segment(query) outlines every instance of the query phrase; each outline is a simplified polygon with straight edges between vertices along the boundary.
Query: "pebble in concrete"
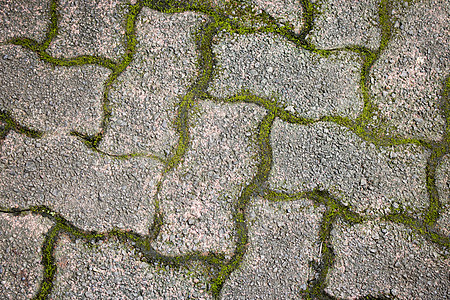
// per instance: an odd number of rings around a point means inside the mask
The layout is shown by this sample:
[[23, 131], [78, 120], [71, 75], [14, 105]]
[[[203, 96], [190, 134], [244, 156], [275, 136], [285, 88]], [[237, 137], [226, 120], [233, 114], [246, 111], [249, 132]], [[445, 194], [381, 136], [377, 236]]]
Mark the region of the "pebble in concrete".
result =
[[176, 270], [150, 265], [141, 261], [141, 254], [129, 247], [119, 243], [114, 239], [97, 243], [94, 247], [89, 247], [78, 241], [74, 243], [64, 236], [59, 242], [55, 252], [55, 260], [58, 267], [56, 277], [55, 286], [50, 298], [55, 299], [131, 299], [135, 300], [152, 299], [212, 299], [206, 290], [206, 278], [200, 274], [201, 266], [192, 266], [190, 270], [182, 269]]
[[381, 147], [377, 148], [372, 144], [365, 142], [350, 131], [333, 123], [320, 122], [309, 126], [297, 125], [276, 121], [272, 129], [271, 140], [273, 150], [274, 164], [269, 181], [272, 188], [293, 192], [309, 190], [316, 188], [328, 190], [344, 203], [352, 206], [356, 212], [372, 215], [381, 215], [389, 212], [392, 204], [395, 208], [401, 207], [411, 207], [411, 211], [418, 212], [425, 210], [428, 206], [428, 195], [426, 189], [426, 178], [425, 169], [428, 154], [423, 148], [411, 145], [391, 147]]
[[238, 104], [216, 104], [209, 102], [202, 102], [199, 106], [199, 116], [192, 129], [191, 136], [191, 143], [182, 163], [172, 173], [168, 174], [163, 182], [158, 197], [164, 216], [164, 225], [155, 246], [164, 253], [173, 254], [183, 254], [194, 251], [216, 251], [232, 253], [234, 245], [234, 238], [232, 214], [234, 206], [242, 190], [255, 174], [256, 170], [258, 148], [250, 137], [255, 132], [263, 114], [263, 110], [254, 105]]
[[113, 107], [113, 112], [108, 129], [100, 148], [109, 152], [119, 154], [123, 153], [152, 151], [161, 154], [168, 154], [177, 140], [177, 135], [173, 125], [177, 110], [176, 106], [179, 102], [196, 76], [196, 62], [197, 56], [193, 34], [194, 30], [205, 20], [198, 14], [194, 13], [169, 14], [161, 13], [144, 7], [136, 22], [137, 34], [137, 52], [132, 62], [113, 86], [109, 96]]
[[41, 246], [44, 240], [44, 235], [50, 228], [52, 224], [49, 220], [42, 217], [29, 214], [24, 216], [15, 216], [8, 214], [0, 213], [0, 284], [1, 282], [0, 295], [0, 299], [31, 299], [36, 293], [42, 279], [43, 266], [41, 264]]
[[401, 299], [446, 299], [450, 295], [449, 276], [450, 259], [445, 257], [443, 252], [433, 244], [421, 237], [412, 233], [410, 229], [400, 225], [382, 222], [371, 222], [350, 226], [338, 222], [332, 232], [332, 241], [336, 257], [334, 265], [331, 270], [328, 277], [329, 282], [327, 292], [339, 298], [355, 298], [370, 295], [384, 295]]
[[445, 124], [439, 109], [444, 78], [450, 71], [450, 18], [450, 1], [437, 1], [415, 2], [412, 7], [405, 8], [399, 7], [394, 9], [393, 13], [398, 19], [394, 25], [395, 33], [387, 48], [373, 66], [371, 74], [371, 90], [374, 96], [374, 100], [379, 107], [382, 114], [392, 127], [392, 131], [403, 136], [423, 138], [429, 140], [441, 140]]
[[278, 203], [272, 203], [260, 198], [253, 200], [248, 213], [250, 245], [241, 267], [231, 275], [230, 279], [225, 284], [222, 294], [222, 299], [301, 299], [300, 293], [306, 289], [307, 281], [313, 279], [314, 273], [308, 263], [313, 260], [318, 261], [320, 244], [318, 237], [322, 215], [324, 211], [324, 207], [314, 207], [310, 201], [306, 200]]
[[336, 114], [355, 118], [361, 112], [363, 104], [359, 89], [360, 72], [361, 62], [357, 55], [345, 52], [333, 54], [326, 58], [321, 57], [306, 50], [297, 47], [283, 38], [272, 34], [251, 34], [239, 36], [224, 33], [213, 48], [217, 60], [218, 70], [209, 90], [213, 96], [222, 97], [228, 97], [239, 93], [244, 89], [249, 89], [253, 94], [268, 98], [273, 96], [279, 100], [289, 111], [298, 113], [303, 116], [316, 118], [325, 115]]
[[381, 29], [378, 23], [379, 19], [378, 14], [380, 0], [347, 1], [343, 0], [328, 0], [326, 1], [321, 1], [319, 9], [320, 13], [315, 16], [313, 29], [310, 36], [310, 41], [319, 48], [326, 49], [341, 48], [347, 46], [364, 46], [374, 50], [378, 48], [381, 38]]
[[137, 158], [122, 160], [106, 157], [94, 152], [85, 146], [82, 141], [72, 136], [53, 136], [40, 139], [33, 139], [12, 132], [5, 139], [0, 150], [0, 184], [2, 188], [0, 192], [0, 205], [4, 207], [27, 207], [35, 205], [46, 205], [55, 211], [60, 213], [76, 226], [86, 230], [98, 230], [103, 231], [117, 227], [123, 229], [132, 229], [142, 234], [147, 234], [153, 212], [153, 198], [163, 165], [150, 159]]
[[122, 0], [97, 0], [93, 1], [61, 0], [58, 6], [58, 11], [60, 18], [58, 24], [58, 35], [53, 41], [48, 49], [49, 53], [57, 57], [63, 57], [67, 58], [82, 55], [97, 55], [117, 60], [125, 53], [125, 27], [124, 20], [128, 10], [126, 1]]
[[40, 60], [37, 55], [18, 46], [1, 46], [0, 51], [0, 98], [0, 109], [10, 111], [14, 119], [21, 124], [35, 130], [58, 132], [69, 132], [73, 130], [91, 134], [98, 132], [102, 117], [102, 99], [103, 85], [110, 71], [99, 66], [55, 67]]
[[50, 21], [49, 6], [50, 0], [38, 0], [14, 1], [2, 0], [0, 3], [0, 43], [5, 42], [15, 37], [25, 37], [32, 38], [40, 42], [44, 41], [46, 34], [46, 30]]

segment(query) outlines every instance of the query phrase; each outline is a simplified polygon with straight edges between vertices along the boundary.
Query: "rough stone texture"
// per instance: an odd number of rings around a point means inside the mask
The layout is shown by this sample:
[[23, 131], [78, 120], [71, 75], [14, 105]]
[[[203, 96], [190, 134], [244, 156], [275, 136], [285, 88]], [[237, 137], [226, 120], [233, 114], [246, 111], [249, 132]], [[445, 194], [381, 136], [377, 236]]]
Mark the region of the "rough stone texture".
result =
[[271, 187], [292, 192], [302, 191], [317, 188], [329, 190], [344, 202], [351, 205], [357, 212], [378, 215], [389, 212], [391, 205], [397, 208], [402, 205], [406, 207], [411, 206], [411, 211], [421, 211], [428, 207], [428, 197], [426, 189], [425, 167], [428, 154], [423, 149], [412, 145], [391, 147], [381, 147], [378, 151], [374, 145], [363, 141], [350, 131], [333, 123], [320, 122], [309, 126], [294, 125], [276, 121], [273, 128], [271, 138], [274, 160], [274, 164], [269, 181]]
[[42, 276], [43, 268], [41, 264], [41, 246], [44, 240], [44, 235], [51, 226], [50, 221], [39, 216], [35, 216], [30, 214], [23, 216], [14, 216], [3, 213], [0, 213], [0, 299], [31, 299], [37, 292]]
[[68, 132], [75, 130], [91, 134], [98, 131], [102, 116], [102, 100], [103, 84], [109, 74], [109, 70], [96, 66], [84, 66], [68, 68], [64, 67], [54, 67], [39, 60], [37, 55], [18, 46], [1, 46], [0, 51], [0, 100], [0, 109], [10, 111], [17, 122], [35, 130], [48, 131]]
[[450, 204], [445, 204], [447, 205], [444, 205], [440, 213], [440, 216], [438, 220], [437, 221], [436, 225], [440, 232], [446, 235], [450, 236]]
[[314, 27], [310, 35], [310, 41], [319, 48], [326, 49], [340, 48], [352, 45], [364, 46], [375, 50], [379, 46], [381, 38], [381, 30], [378, 21], [379, 21], [378, 12], [380, 0], [346, 1], [348, 0], [327, 0], [321, 2], [320, 12], [314, 20]]
[[442, 251], [433, 244], [429, 243], [422, 237], [412, 234], [410, 230], [401, 225], [392, 224], [379, 221], [354, 226], [350, 227], [342, 224], [336, 224], [332, 232], [332, 241], [336, 255], [335, 263], [329, 275], [329, 283], [327, 291], [340, 298], [354, 298], [368, 295], [390, 295], [400, 299], [447, 299], [450, 295], [449, 275], [450, 259], [444, 257]]
[[450, 235], [450, 155], [446, 155], [442, 160], [436, 171], [436, 183], [438, 190], [439, 198], [443, 206], [440, 217], [437, 223], [438, 228], [445, 234]]
[[134, 250], [119, 243], [114, 239], [107, 242], [100, 242], [93, 248], [89, 248], [84, 244], [80, 242], [71, 243], [68, 238], [62, 238], [57, 246], [55, 255], [58, 268], [56, 276], [56, 284], [50, 299], [131, 299], [135, 300], [152, 299], [212, 299], [206, 292], [206, 279], [200, 274], [201, 266], [191, 268], [192, 275], [186, 269], [174, 270], [168, 270], [139, 261], [140, 254]]
[[324, 58], [296, 46], [281, 37], [270, 34], [252, 34], [239, 36], [223, 34], [220, 40], [213, 48], [218, 63], [219, 69], [210, 88], [211, 95], [219, 97], [228, 97], [239, 93], [244, 89], [249, 89], [253, 94], [264, 97], [275, 96], [290, 111], [308, 117], [319, 117], [325, 115], [336, 114], [355, 118], [361, 112], [363, 104], [359, 90], [360, 70], [360, 59], [354, 54], [344, 52]]
[[2, 0], [0, 3], [0, 44], [7, 41], [14, 37], [25, 37], [32, 38], [40, 42], [44, 40], [46, 35], [46, 30], [49, 23], [49, 0], [17, 0], [13, 1], [9, 0]]
[[424, 138], [428, 140], [440, 140], [444, 131], [444, 121], [439, 110], [439, 104], [443, 81], [450, 71], [450, 15], [450, 1], [423, 1], [415, 3], [411, 8], [397, 8], [394, 12], [398, 19], [395, 25], [398, 32], [394, 35], [387, 48], [376, 62], [372, 69], [371, 76], [372, 83], [371, 88], [375, 101], [380, 108], [382, 114], [390, 123], [393, 131], [404, 136]]
[[58, 36], [52, 42], [48, 50], [53, 55], [57, 57], [72, 57], [80, 55], [98, 55], [118, 60], [125, 53], [125, 22], [123, 21], [128, 10], [126, 0], [60, 0], [58, 12], [60, 16]]
[[39, 140], [28, 138], [15, 133], [10, 133], [2, 144], [0, 160], [0, 206], [7, 207], [28, 207], [32, 205], [46, 205], [60, 213], [75, 225], [87, 230], [106, 230], [115, 227], [126, 229], [132, 229], [143, 234], [147, 234], [153, 212], [153, 197], [156, 190], [155, 186], [159, 179], [162, 168], [161, 164], [149, 159], [140, 159], [118, 160], [113, 158], [103, 157], [87, 148], [80, 140], [71, 136], [59, 136], [49, 137]]
[[302, 7], [299, 0], [275, 0], [269, 1], [257, 0], [253, 0], [252, 2], [272, 16], [281, 21], [290, 24], [293, 28], [295, 33], [300, 33], [303, 26], [302, 11]]
[[222, 299], [301, 299], [300, 292], [306, 288], [307, 280], [313, 279], [314, 273], [309, 266], [310, 261], [319, 259], [319, 245], [318, 234], [323, 211], [323, 207], [314, 207], [310, 201], [296, 201], [280, 203], [272, 203], [260, 198], [254, 200], [249, 210], [249, 224], [250, 247], [240, 268], [234, 272], [223, 288]]
[[255, 156], [258, 150], [250, 138], [251, 134], [255, 132], [258, 124], [262, 117], [262, 109], [252, 105], [236, 104], [216, 104], [209, 102], [202, 102], [199, 108], [200, 115], [191, 132], [191, 144], [181, 165], [164, 179], [159, 196], [161, 207], [165, 216], [165, 223], [155, 246], [165, 253], [176, 254], [194, 251], [219, 251], [229, 253], [233, 250], [234, 242], [234, 222], [232, 218], [233, 205], [237, 200], [241, 191], [256, 173], [256, 161]]
[[194, 29], [198, 27], [203, 19], [199, 14], [191, 13], [173, 14], [173, 15], [161, 13], [144, 8], [137, 20], [137, 52], [132, 63], [118, 79], [110, 94], [110, 99], [113, 106], [113, 115], [111, 119], [110, 126], [100, 148], [113, 153], [152, 151], [161, 154], [168, 154], [178, 138], [172, 124], [177, 111], [176, 105], [180, 102], [180, 98], [186, 93], [187, 89], [196, 76], [196, 64], [197, 55], [192, 34]]
[[442, 160], [437, 168], [436, 173], [436, 185], [438, 189], [439, 199], [440, 197], [441, 202], [445, 204], [449, 204], [450, 202], [450, 153], [442, 158]]

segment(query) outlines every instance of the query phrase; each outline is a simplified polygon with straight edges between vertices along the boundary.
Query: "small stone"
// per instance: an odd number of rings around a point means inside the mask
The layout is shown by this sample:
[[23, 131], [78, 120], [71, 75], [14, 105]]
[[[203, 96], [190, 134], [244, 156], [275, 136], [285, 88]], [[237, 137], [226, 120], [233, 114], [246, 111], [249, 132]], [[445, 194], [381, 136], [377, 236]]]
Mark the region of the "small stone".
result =
[[367, 182], [366, 178], [363, 177], [361, 180], [361, 182], [360, 182], [362, 186], [366, 186], [367, 184]]

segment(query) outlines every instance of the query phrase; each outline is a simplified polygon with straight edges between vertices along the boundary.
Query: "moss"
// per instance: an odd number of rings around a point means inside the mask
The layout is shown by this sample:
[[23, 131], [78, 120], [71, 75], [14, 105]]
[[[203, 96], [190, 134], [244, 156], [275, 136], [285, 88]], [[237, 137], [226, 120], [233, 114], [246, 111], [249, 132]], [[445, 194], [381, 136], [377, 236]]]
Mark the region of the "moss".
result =
[[12, 130], [18, 133], [23, 134], [29, 137], [34, 138], [40, 138], [43, 136], [44, 132], [36, 130], [31, 129], [19, 124], [12, 116], [10, 112], [0, 109], [0, 121], [6, 124], [4, 129], [0, 135], [0, 139], [4, 137], [9, 130]]

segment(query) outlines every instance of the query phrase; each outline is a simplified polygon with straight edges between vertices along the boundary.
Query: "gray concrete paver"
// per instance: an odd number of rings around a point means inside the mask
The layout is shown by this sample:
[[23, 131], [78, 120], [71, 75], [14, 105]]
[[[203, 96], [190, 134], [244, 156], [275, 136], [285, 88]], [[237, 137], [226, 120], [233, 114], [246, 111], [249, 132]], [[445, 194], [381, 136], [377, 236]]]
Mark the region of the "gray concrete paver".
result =
[[301, 289], [306, 289], [307, 281], [314, 277], [314, 272], [310, 266], [310, 261], [319, 260], [319, 247], [318, 233], [323, 212], [323, 207], [314, 207], [311, 201], [303, 200], [288, 202], [272, 203], [260, 198], [254, 200], [250, 208], [249, 217], [250, 228], [249, 232], [251, 245], [248, 253], [240, 269], [233, 274], [223, 289], [223, 299], [291, 299], [300, 298]]
[[58, 58], [68, 58], [83, 55], [93, 55], [102, 56], [118, 60], [125, 52], [125, 25], [123, 21], [127, 11], [127, 2], [123, 0], [117, 0], [113, 1], [107, 0], [83, 1], [71, 0], [61, 0], [59, 4], [58, 12], [60, 17], [59, 24], [59, 32], [57, 36], [50, 45], [48, 52]]
[[0, 67], [2, 71], [0, 75], [0, 109], [10, 112], [15, 119], [22, 124], [26, 124], [29, 128], [41, 131], [54, 133], [69, 132], [75, 130], [88, 134], [92, 134], [98, 131], [101, 122], [102, 114], [101, 102], [104, 83], [111, 71], [97, 66], [79, 66], [71, 68], [55, 67], [47, 63], [40, 61], [38, 56], [34, 53], [17, 46], [0, 46]]
[[72, 243], [67, 237], [62, 237], [55, 252], [56, 262], [60, 267], [56, 276], [57, 284], [49, 299], [188, 299], [211, 299], [206, 290], [206, 280], [201, 273], [201, 266], [195, 266], [189, 270], [183, 269], [177, 270], [167, 269], [141, 262], [138, 254], [130, 247], [124, 246], [115, 239], [97, 243], [93, 246], [89, 246], [81, 242]]
[[271, 188], [293, 193], [311, 190], [316, 188], [328, 190], [343, 202], [351, 206], [355, 212], [373, 216], [386, 214], [390, 211], [391, 206], [408, 208], [417, 213], [425, 210], [429, 204], [426, 188], [426, 179], [425, 168], [428, 155], [427, 151], [421, 147], [409, 146], [381, 147], [377, 149], [374, 145], [363, 141], [350, 131], [333, 123], [323, 122], [308, 126], [293, 125], [278, 121], [274, 125], [271, 137], [274, 155], [274, 166], [269, 182]]
[[329, 0], [320, 2], [319, 12], [315, 21], [315, 25], [310, 35], [311, 42], [319, 48], [326, 49], [342, 48], [348, 46], [363, 46], [374, 50], [377, 49], [381, 40], [381, 30], [378, 24], [379, 18], [378, 13], [380, 0], [374, 0], [352, 1], [340, 0]]
[[329, 275], [329, 286], [328, 290], [331, 294], [340, 298], [360, 297], [369, 294], [374, 296], [381, 295], [389, 295], [403, 299], [446, 299], [450, 294], [450, 287], [448, 283], [450, 260], [439, 248], [420, 237], [415, 235], [404, 226], [378, 221], [350, 227], [338, 223], [332, 233], [333, 242], [337, 256], [335, 264]]
[[109, 127], [99, 148], [105, 151], [118, 154], [137, 152], [153, 152], [166, 156], [177, 141], [177, 136], [174, 124], [177, 111], [176, 106], [186, 92], [191, 82], [195, 77], [197, 72], [196, 65], [197, 54], [195, 49], [194, 32], [205, 20], [200, 14], [189, 12], [181, 14], [166, 14], [144, 8], [136, 21], [137, 41], [137, 51], [133, 61], [121, 75], [111, 89], [109, 96], [113, 110]]
[[41, 259], [41, 246], [47, 232], [53, 224], [48, 219], [38, 216], [28, 215], [17, 217], [4, 213], [0, 213], [0, 282], [1, 286], [0, 291], [0, 298], [5, 299], [29, 299], [35, 295], [38, 289], [43, 273], [43, 267], [40, 263]]
[[391, 130], [404, 136], [437, 140], [442, 139], [445, 123], [440, 110], [441, 104], [442, 83], [443, 79], [450, 71], [450, 22], [448, 16], [450, 12], [450, 5], [448, 1], [421, 1], [405, 8], [400, 6], [394, 8], [394, 15], [397, 19], [394, 24], [395, 32], [392, 40], [373, 67], [370, 73], [373, 79], [371, 90], [374, 96], [374, 101], [378, 106], [382, 115], [391, 126]]
[[46, 34], [45, 32], [49, 22], [48, 19], [49, 14], [50, 0], [39, 0], [13, 1], [3, 0], [0, 3], [1, 8], [0, 13], [0, 43], [6, 42], [12, 38], [20, 36], [32, 38], [36, 40], [41, 41], [45, 39]]
[[280, 37], [272, 34], [232, 35], [224, 34], [213, 49], [217, 56], [219, 71], [210, 87], [211, 95], [219, 97], [229, 97], [238, 94], [247, 89], [253, 94], [267, 98], [274, 97], [290, 111], [306, 117], [317, 118], [326, 115], [341, 115], [356, 118], [362, 109], [362, 98], [359, 92], [360, 69], [362, 61], [353, 53], [337, 53], [324, 58], [300, 48]]
[[103, 156], [90, 150], [78, 138], [71, 136], [51, 136], [38, 140], [14, 133], [10, 133], [2, 144], [1, 153], [1, 168], [0, 184], [2, 188], [0, 195], [0, 206], [24, 208], [39, 205], [47, 205], [60, 213], [77, 226], [86, 230], [93, 230], [104, 231], [115, 227], [125, 229], [133, 229], [142, 234], [146, 234], [153, 215], [153, 198], [162, 168], [162, 163], [149, 159], [137, 159], [121, 160]]

